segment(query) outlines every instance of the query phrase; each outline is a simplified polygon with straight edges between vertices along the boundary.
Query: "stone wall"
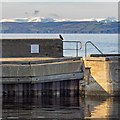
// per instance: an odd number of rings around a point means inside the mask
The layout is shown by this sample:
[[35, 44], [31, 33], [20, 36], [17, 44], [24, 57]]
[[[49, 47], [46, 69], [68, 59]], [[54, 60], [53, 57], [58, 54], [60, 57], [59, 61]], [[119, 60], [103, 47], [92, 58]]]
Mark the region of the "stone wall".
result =
[[[50, 57], [62, 57], [63, 55], [63, 43], [61, 39], [2, 39], [2, 57], [47, 57], [45, 56]], [[39, 45], [39, 53], [31, 53], [31, 45]]]

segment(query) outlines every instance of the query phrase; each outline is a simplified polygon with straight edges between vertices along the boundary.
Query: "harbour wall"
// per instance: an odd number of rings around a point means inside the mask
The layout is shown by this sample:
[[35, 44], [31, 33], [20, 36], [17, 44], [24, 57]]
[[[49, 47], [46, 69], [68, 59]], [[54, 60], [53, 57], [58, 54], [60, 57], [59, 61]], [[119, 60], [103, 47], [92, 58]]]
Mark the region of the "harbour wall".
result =
[[120, 58], [117, 56], [111, 56], [107, 57], [103, 56], [105, 57], [88, 57], [84, 58], [85, 70], [85, 79], [86, 83], [85, 88], [85, 94], [88, 95], [95, 95], [112, 96], [118, 96], [120, 95], [119, 91], [120, 92], [119, 72], [120, 68], [119, 64], [120, 60]]
[[4, 58], [4, 60], [0, 66], [2, 70], [2, 76], [3, 92], [4, 94], [21, 95], [28, 95], [32, 94], [37, 95], [72, 95], [72, 96], [81, 94], [81, 95], [85, 94], [86, 95], [115, 96], [119, 96], [120, 89], [119, 76], [119, 69], [120, 71], [119, 60], [120, 60], [118, 56], [109, 56], [105, 57], [105, 56], [101, 57], [97, 56], [97, 57], [93, 56], [95, 57], [87, 57], [83, 59], [79, 57], [67, 58], [64, 57], [60, 58], [31, 58], [33, 59], [28, 58], [22, 59], [24, 58], [18, 58], [16, 61], [12, 58], [6, 59], [8, 58]]
[[3, 90], [4, 94], [18, 95], [28, 95], [32, 94], [37, 95], [47, 95], [51, 94], [58, 95], [72, 95], [79, 94], [79, 92], [81, 85], [81, 80], [83, 83], [84, 78], [83, 67], [83, 60], [82, 62], [81, 58], [71, 58], [66, 59], [64, 58], [60, 60], [60, 58], [58, 59], [49, 59], [45, 61], [44, 60], [40, 61], [40, 60], [31, 62], [27, 61], [25, 62], [19, 61], [13, 62], [15, 61], [10, 61], [2, 62], [5, 64], [1, 64], [2, 70], [2, 76]]

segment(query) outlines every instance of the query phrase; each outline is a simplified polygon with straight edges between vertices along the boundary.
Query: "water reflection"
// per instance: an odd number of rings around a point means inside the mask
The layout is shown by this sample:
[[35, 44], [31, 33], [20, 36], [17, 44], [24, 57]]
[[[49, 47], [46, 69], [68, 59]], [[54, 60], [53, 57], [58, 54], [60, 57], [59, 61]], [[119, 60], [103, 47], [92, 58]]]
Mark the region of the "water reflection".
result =
[[39, 96], [33, 97], [29, 96], [22, 98], [24, 97], [3, 97], [3, 109], [2, 113], [4, 119], [19, 119], [17, 118], [24, 119], [43, 119], [65, 120], [63, 119], [70, 120], [86, 119], [95, 118], [119, 118], [120, 116], [119, 108], [120, 106], [120, 99], [118, 98], [102, 98], [88, 97], [84, 98], [80, 97], [53, 97]]
[[86, 103], [86, 108], [85, 106], [86, 110], [86, 114], [85, 116], [86, 118], [90, 118], [101, 119], [99, 118], [106, 119], [112, 119], [114, 118], [119, 119], [120, 115], [120, 107], [119, 109], [120, 105], [120, 98], [109, 97], [109, 98], [92, 97], [88, 97], [85, 99]]

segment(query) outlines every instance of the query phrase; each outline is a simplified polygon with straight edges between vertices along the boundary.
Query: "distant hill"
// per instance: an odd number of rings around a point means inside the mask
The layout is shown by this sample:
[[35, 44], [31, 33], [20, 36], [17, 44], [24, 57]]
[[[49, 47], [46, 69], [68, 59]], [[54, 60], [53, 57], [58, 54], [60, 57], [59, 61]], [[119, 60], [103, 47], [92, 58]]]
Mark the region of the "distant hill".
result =
[[89, 33], [100, 34], [98, 33], [108, 34], [106, 33], [115, 34], [120, 33], [120, 22], [113, 18], [109, 18], [105, 19], [99, 21], [94, 19], [90, 20], [78, 20], [74, 21], [68, 20], [57, 20], [45, 18], [29, 18], [31, 19], [25, 18], [21, 19], [15, 18], [17, 19], [4, 19], [0, 21], [0, 33], [83, 33], [87, 34]]

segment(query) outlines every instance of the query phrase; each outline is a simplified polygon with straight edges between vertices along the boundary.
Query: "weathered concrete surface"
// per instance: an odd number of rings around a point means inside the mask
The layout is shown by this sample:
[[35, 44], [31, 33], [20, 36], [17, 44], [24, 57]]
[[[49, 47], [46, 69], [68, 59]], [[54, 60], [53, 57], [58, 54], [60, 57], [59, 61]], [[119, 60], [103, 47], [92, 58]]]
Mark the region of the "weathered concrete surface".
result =
[[13, 63], [18, 62], [16, 63], [23, 62], [21, 63], [26, 62], [39, 61], [39, 62], [42, 61], [48, 60], [46, 61], [51, 60], [55, 60], [59, 58], [47, 57], [21, 57], [23, 58], [17, 57], [19, 58], [0, 58], [0, 62], [8, 62], [6, 63], [15, 62]]
[[52, 63], [43, 64], [27, 65], [14, 65], [16, 64], [9, 65], [11, 64], [7, 65], [7, 64], [2, 65], [2, 77], [25, 77], [40, 76], [51, 75], [60, 74], [79, 72], [82, 64], [78, 61], [70, 61], [72, 62], [68, 61], [70, 62], [66, 61], [68, 62]]
[[11, 77], [7, 78], [9, 77], [2, 78], [2, 83], [5, 84], [3, 83], [7, 84], [20, 83], [34, 83], [32, 84], [37, 83], [43, 83], [48, 82], [63, 81], [70, 80], [83, 79], [83, 73], [77, 72], [73, 73], [71, 73], [67, 74], [69, 73], [54, 75], [48, 75], [44, 76], [30, 77]]
[[[20, 83], [21, 82], [23, 81], [25, 83], [24, 79], [28, 78], [27, 79], [26, 82], [32, 81], [35, 82], [48, 82], [49, 80], [52, 81], [66, 80], [71, 79], [83, 79], [84, 74], [83, 71], [83, 61], [79, 59], [73, 60], [69, 59], [71, 60], [66, 59], [68, 60], [62, 60], [58, 62], [57, 61], [53, 62], [55, 60], [51, 60], [53, 61], [49, 63], [45, 63], [29, 64], [24, 64], [20, 63], [16, 64], [1, 64], [0, 67], [2, 67], [2, 75], [3, 83], [6, 82], [15, 82], [15, 79], [18, 78]], [[18, 82], [17, 79], [16, 82]]]
[[116, 96], [120, 95], [120, 84], [118, 76], [119, 75], [118, 73], [120, 69], [120, 67], [118, 63], [120, 59], [118, 58], [120, 57], [86, 57], [88, 58], [84, 58], [84, 60], [85, 68], [88, 69], [84, 72], [86, 72], [85, 79], [86, 77], [86, 82], [87, 86], [86, 84], [85, 89], [86, 91], [84, 92], [88, 95], [103, 95], [112, 96]]

